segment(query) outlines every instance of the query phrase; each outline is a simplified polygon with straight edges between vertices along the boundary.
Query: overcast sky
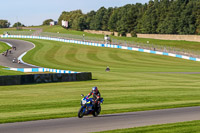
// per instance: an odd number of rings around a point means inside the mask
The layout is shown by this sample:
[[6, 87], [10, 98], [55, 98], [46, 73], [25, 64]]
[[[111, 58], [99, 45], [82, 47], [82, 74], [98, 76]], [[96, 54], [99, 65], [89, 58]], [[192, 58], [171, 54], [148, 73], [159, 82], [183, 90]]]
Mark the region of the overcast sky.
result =
[[127, 4], [131, 4], [140, 3], [145, 4], [143, 3], [148, 3], [149, 0], [1, 0], [0, 5], [1, 3], [0, 12], [0, 19], [4, 19], [9, 21], [12, 25], [16, 22], [18, 21], [27, 26], [36, 25], [41, 25], [44, 20], [49, 19], [53, 19], [57, 21], [59, 17], [63, 11], [70, 11], [80, 9], [85, 13], [89, 12], [89, 11], [93, 10], [97, 11], [99, 8], [103, 6], [107, 8], [110, 7], [118, 7], [123, 6]]

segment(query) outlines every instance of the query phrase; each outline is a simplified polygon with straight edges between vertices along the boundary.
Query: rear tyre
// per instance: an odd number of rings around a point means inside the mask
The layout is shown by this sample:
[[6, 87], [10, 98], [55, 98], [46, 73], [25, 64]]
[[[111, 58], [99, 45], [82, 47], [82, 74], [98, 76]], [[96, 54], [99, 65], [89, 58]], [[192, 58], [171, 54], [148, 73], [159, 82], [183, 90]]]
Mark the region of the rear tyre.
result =
[[84, 116], [83, 108], [81, 107], [79, 111], [78, 112], [78, 117], [81, 118]]
[[100, 114], [101, 110], [101, 106], [100, 106], [93, 112], [93, 116], [96, 117]]

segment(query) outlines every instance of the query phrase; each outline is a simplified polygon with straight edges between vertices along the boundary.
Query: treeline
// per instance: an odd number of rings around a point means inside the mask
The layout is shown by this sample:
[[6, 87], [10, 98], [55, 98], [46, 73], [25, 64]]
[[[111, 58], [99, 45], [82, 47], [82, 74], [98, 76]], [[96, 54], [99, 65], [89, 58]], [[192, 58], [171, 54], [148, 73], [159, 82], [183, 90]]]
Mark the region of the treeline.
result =
[[79, 10], [68, 12], [63, 11], [59, 18], [58, 22], [61, 26], [61, 20], [67, 20], [69, 23], [69, 28], [77, 30], [83, 30], [87, 29], [92, 30], [101, 30], [110, 31], [114, 32], [115, 31], [122, 35], [126, 35], [126, 33], [131, 33], [134, 37], [136, 33], [159, 34], [200, 34], [200, 0], [150, 0], [149, 3], [143, 4], [138, 3], [136, 4], [129, 4], [122, 7], [111, 8], [106, 8], [102, 7], [96, 11], [91, 11], [87, 14], [83, 14], [81, 10]]
[[[0, 20], [0, 28], [9, 28], [10, 26], [10, 22], [7, 21], [9, 20]], [[25, 25], [19, 22], [15, 22], [17, 23], [14, 23], [12, 27], [25, 27]]]
[[7, 20], [0, 20], [0, 28], [7, 28], [11, 25], [10, 24]]

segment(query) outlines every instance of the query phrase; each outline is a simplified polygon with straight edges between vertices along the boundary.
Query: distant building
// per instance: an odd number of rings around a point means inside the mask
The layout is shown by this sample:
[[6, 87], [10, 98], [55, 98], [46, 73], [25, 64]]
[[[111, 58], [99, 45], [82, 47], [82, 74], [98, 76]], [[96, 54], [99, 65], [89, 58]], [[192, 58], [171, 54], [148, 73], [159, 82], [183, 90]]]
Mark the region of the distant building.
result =
[[50, 24], [50, 26], [57, 25], [57, 21], [51, 21]]
[[66, 21], [62, 20], [62, 26], [67, 28], [68, 26], [68, 21]]

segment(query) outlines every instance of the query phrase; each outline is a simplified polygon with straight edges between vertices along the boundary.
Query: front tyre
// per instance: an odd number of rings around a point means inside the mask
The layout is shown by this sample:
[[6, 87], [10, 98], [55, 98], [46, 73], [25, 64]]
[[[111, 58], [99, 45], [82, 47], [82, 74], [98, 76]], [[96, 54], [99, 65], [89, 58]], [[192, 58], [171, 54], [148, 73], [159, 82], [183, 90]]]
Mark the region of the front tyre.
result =
[[82, 106], [78, 112], [78, 117], [81, 118], [84, 116], [84, 111], [83, 113], [84, 108]]

